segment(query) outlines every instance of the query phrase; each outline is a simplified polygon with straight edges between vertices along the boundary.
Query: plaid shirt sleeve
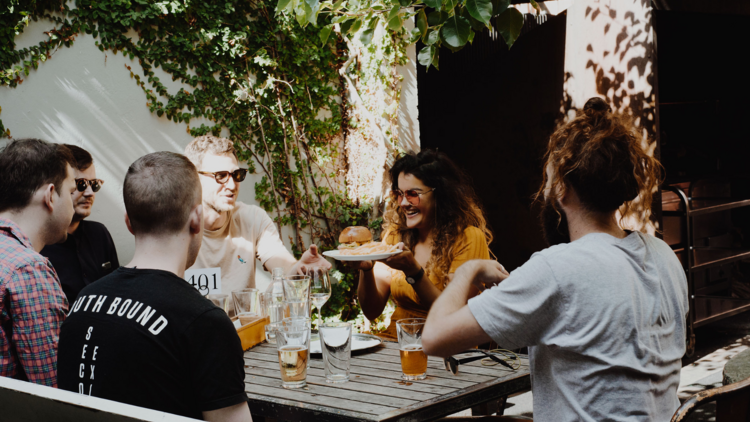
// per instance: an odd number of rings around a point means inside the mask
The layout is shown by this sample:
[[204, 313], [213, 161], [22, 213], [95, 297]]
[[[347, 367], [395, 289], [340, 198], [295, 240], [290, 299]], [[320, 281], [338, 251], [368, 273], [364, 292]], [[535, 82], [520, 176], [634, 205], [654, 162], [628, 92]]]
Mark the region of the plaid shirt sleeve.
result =
[[18, 268], [12, 277], [10, 300], [11, 316], [13, 323], [13, 340], [18, 358], [29, 381], [48, 386], [57, 387], [57, 351], [60, 329], [68, 310], [68, 303], [61, 288], [56, 274], [53, 268], [43, 262], [36, 262]]

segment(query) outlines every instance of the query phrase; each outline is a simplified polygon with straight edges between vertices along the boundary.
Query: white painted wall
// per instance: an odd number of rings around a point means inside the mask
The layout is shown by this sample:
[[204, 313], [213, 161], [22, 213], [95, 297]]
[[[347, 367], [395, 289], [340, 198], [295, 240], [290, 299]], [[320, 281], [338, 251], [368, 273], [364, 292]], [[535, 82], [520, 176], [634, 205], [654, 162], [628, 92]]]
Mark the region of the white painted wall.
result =
[[[89, 151], [93, 155], [98, 177], [106, 181], [97, 196], [90, 219], [105, 224], [113, 236], [121, 263], [126, 264], [133, 256], [134, 242], [124, 223], [124, 205], [122, 199], [122, 186], [127, 167], [138, 158], [148, 153], [167, 150], [181, 153], [192, 138], [187, 132], [187, 124], [169, 121], [149, 112], [145, 95], [132, 79], [125, 65], [131, 66], [135, 73], [142, 75], [138, 62], [110, 51], [100, 52], [92, 35], [80, 34], [71, 48], [61, 47], [49, 60], [34, 71], [16, 88], [0, 87], [1, 120], [14, 138], [35, 137], [55, 142], [75, 144]], [[416, 105], [416, 56], [413, 45], [410, 49], [411, 65], [399, 69], [404, 78], [401, 100], [402, 137], [412, 148], [420, 142]], [[32, 23], [16, 40], [18, 49], [37, 44], [47, 37], [42, 33], [52, 28], [52, 22], [40, 20]], [[254, 204], [254, 185], [261, 175], [250, 175], [241, 186], [239, 199], [246, 203]], [[181, 86], [192, 92], [191, 87], [175, 82], [159, 68], [153, 70], [170, 92], [176, 92]], [[201, 125], [201, 120], [192, 120], [192, 126]], [[283, 233], [282, 237], [288, 243], [289, 233]], [[0, 146], [6, 145], [7, 140], [0, 140]], [[262, 287], [262, 279], [258, 278], [258, 285]]]

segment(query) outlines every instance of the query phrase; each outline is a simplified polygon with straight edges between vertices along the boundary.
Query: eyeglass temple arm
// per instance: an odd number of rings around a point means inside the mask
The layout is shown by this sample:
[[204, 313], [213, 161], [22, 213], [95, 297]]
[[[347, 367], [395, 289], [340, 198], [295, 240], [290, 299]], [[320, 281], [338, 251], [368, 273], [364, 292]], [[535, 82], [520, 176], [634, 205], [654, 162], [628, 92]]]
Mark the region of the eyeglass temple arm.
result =
[[482, 359], [487, 357], [496, 362], [508, 368], [513, 368], [510, 364], [504, 360], [497, 357], [495, 355], [483, 350], [479, 349], [472, 350], [467, 350], [458, 354], [471, 353], [482, 353], [482, 356], [476, 356], [458, 359], [452, 357], [458, 364], [462, 364], [471, 362]]

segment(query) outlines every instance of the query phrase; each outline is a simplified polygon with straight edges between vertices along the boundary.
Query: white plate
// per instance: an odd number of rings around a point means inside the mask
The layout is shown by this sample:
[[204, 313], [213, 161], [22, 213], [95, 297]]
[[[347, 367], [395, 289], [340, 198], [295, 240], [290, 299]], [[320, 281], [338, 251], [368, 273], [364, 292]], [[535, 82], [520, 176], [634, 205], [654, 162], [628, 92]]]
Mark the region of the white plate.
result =
[[339, 250], [332, 250], [330, 251], [323, 252], [323, 255], [341, 261], [356, 261], [377, 260], [381, 260], [392, 256], [401, 253], [402, 251], [393, 252], [389, 253], [385, 253], [365, 255], [341, 255]]
[[[382, 340], [376, 336], [368, 334], [352, 334], [352, 343], [351, 350], [353, 351], [362, 350], [378, 346], [378, 345], [382, 344]], [[317, 334], [313, 334], [310, 339], [310, 354], [321, 354], [322, 352], [319, 335]]]

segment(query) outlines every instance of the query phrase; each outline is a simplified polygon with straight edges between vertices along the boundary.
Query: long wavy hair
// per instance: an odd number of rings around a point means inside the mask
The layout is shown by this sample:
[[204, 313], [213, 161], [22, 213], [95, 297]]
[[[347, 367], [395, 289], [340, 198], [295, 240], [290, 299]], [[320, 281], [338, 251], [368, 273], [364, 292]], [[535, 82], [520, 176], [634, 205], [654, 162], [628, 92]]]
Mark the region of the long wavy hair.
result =
[[[568, 187], [572, 187], [585, 207], [591, 212], [608, 213], [619, 209], [621, 214], [620, 225], [628, 217], [642, 218], [649, 214], [653, 195], [663, 178], [663, 168], [658, 160], [645, 152], [630, 117], [612, 113], [608, 104], [602, 98], [594, 97], [589, 99], [574, 119], [558, 128], [551, 136], [545, 158], [545, 169], [551, 170], [551, 185], [547, 186], [550, 175], [545, 171], [542, 184], [536, 195], [536, 200], [543, 200], [545, 191], [562, 192]], [[552, 205], [558, 212], [556, 202], [552, 200]]]
[[[398, 189], [398, 178], [401, 173], [413, 175], [428, 187], [435, 189], [433, 193], [435, 201], [432, 232], [433, 243], [431, 257], [426, 267], [426, 272], [431, 272], [441, 278], [446, 276], [456, 252], [455, 247], [467, 227], [476, 227], [484, 233], [488, 246], [491, 242], [493, 237], [484, 217], [479, 200], [474, 191], [467, 175], [452, 162], [445, 153], [432, 150], [425, 150], [418, 153], [410, 152], [400, 157], [389, 171], [392, 189]], [[390, 200], [387, 206], [384, 218], [387, 227], [395, 225], [405, 245], [413, 251], [418, 241], [418, 230], [407, 228], [405, 214], [399, 205]]]

